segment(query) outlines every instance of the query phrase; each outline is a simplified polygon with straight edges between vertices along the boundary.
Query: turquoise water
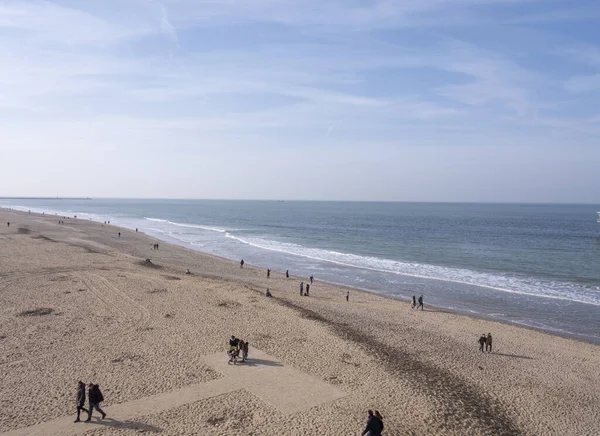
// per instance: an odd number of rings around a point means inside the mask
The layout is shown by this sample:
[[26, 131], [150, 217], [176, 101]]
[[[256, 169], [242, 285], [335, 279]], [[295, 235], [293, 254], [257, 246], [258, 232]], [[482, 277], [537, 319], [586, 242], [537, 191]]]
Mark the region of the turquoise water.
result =
[[0, 200], [2, 206], [49, 213], [68, 214], [140, 230], [164, 240], [238, 261], [241, 257], [248, 263], [298, 275], [314, 275], [317, 279], [358, 287], [401, 299], [408, 299], [414, 294], [424, 294], [427, 304], [600, 341], [600, 225], [596, 221], [596, 206], [582, 205], [438, 204], [410, 203], [232, 201], [170, 200], [107, 200]]

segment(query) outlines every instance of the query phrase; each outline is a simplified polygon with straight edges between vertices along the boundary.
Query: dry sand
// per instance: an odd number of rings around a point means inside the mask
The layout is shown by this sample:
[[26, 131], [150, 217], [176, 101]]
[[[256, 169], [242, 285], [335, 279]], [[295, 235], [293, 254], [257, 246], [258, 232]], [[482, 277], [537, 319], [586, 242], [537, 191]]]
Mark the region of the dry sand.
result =
[[[346, 289], [316, 281], [309, 297], [299, 297], [299, 278], [273, 272], [268, 280], [265, 270], [239, 264], [161, 242], [159, 251], [151, 250], [155, 240], [143, 234], [72, 218], [59, 225], [58, 217], [1, 210], [0, 221], [0, 434], [134, 434], [145, 433], [213, 435], [357, 435], [363, 430], [368, 408], [378, 409], [384, 416], [387, 435], [477, 434], [600, 435], [600, 346], [527, 329], [434, 310], [412, 311], [408, 304], [351, 289], [349, 303], [345, 302]], [[108, 420], [73, 424], [76, 381], [95, 382], [102, 387]], [[232, 334], [250, 342], [251, 366], [226, 366], [226, 340]], [[494, 335], [494, 353], [480, 354], [477, 338], [483, 332]], [[37, 309], [52, 309], [49, 314], [22, 314]], [[267, 286], [274, 298], [263, 297]], [[194, 275], [183, 274], [188, 267]]]

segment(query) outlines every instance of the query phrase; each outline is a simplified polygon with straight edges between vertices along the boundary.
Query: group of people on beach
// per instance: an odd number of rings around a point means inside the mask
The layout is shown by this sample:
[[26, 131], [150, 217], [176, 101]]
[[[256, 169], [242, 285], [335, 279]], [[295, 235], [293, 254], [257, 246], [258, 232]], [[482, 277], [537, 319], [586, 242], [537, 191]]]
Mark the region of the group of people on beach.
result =
[[88, 417], [84, 422], [91, 422], [92, 413], [94, 409], [101, 413], [103, 420], [106, 416], [106, 414], [100, 407], [100, 403], [104, 401], [104, 398], [98, 384], [88, 383], [88, 409], [85, 408], [86, 386], [81, 380], [78, 383], [76, 398], [77, 416], [74, 422], [80, 422], [80, 415], [81, 411], [87, 413]]
[[232, 335], [229, 341], [229, 347], [227, 352], [228, 360], [228, 364], [237, 364], [238, 359], [241, 353], [242, 362], [246, 362], [248, 358], [248, 354], [249, 342], [239, 339]]
[[491, 353], [492, 351], [492, 337], [491, 333], [488, 333], [487, 336], [484, 334], [481, 335], [478, 341], [479, 342], [480, 348], [479, 348], [481, 352], [484, 352], [484, 346], [486, 351]]

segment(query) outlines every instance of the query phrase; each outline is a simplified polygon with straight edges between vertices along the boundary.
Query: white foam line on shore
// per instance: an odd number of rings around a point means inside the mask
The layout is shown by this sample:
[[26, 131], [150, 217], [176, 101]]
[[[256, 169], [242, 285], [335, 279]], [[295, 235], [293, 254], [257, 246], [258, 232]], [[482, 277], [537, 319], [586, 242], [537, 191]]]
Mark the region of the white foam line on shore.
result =
[[[600, 306], [600, 302], [588, 301], [575, 298], [556, 295], [540, 294], [515, 290], [484, 284], [474, 283], [450, 278], [436, 277], [378, 268], [357, 265], [336, 260], [299, 253], [292, 252], [277, 248], [263, 246], [226, 233], [226, 237], [233, 239], [248, 245], [263, 249], [311, 259], [331, 263], [348, 267], [379, 272], [424, 279], [455, 283], [460, 284], [495, 290], [507, 293], [536, 297], [575, 302], [597, 306]], [[345, 256], [358, 256], [352, 254], [342, 253], [331, 251], [332, 254], [337, 254]], [[395, 262], [400, 265], [403, 262]], [[469, 270], [464, 270], [473, 273], [475, 273]]]

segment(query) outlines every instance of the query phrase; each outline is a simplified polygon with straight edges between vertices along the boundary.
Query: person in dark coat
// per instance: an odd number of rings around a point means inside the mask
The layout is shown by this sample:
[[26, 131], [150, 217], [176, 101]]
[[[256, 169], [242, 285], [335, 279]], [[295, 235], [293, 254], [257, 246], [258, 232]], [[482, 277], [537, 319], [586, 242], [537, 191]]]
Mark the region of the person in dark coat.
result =
[[310, 284], [307, 283], [306, 285], [306, 289], [305, 296], [309, 296]]
[[418, 298], [418, 302], [417, 311], [420, 307], [421, 308], [423, 312], [424, 309], [423, 300], [423, 295], [422, 295]]
[[487, 339], [486, 335], [484, 334], [482, 334], [479, 339], [480, 351], [483, 352], [484, 352], [484, 346], [486, 345]]
[[286, 278], [289, 278], [289, 270], [286, 270]]
[[88, 410], [84, 408], [85, 400], [85, 384], [81, 381], [79, 381], [78, 384], [76, 399], [77, 415], [77, 419], [73, 422], [80, 422], [80, 412], [83, 411], [86, 413], [90, 413], [89, 412]]
[[103, 396], [99, 388], [99, 385], [90, 383], [88, 386], [88, 391], [89, 409], [87, 422], [91, 421], [93, 409], [95, 409], [102, 414], [102, 419], [106, 418], [106, 414], [100, 407], [100, 403], [104, 401]]
[[368, 410], [368, 418], [367, 423], [365, 428], [361, 434], [361, 436], [381, 436], [381, 424], [379, 419], [374, 414], [372, 410]]
[[412, 296], [411, 309], [413, 309], [417, 306], [416, 297], [415, 295]]

